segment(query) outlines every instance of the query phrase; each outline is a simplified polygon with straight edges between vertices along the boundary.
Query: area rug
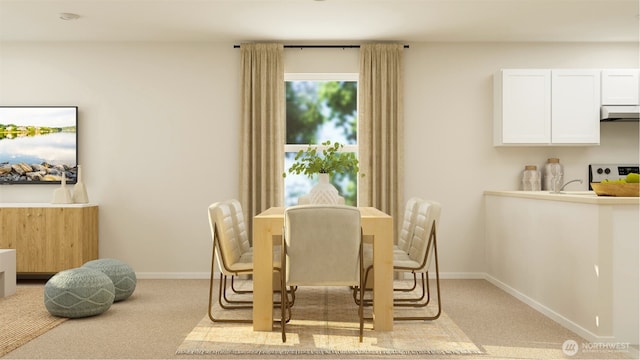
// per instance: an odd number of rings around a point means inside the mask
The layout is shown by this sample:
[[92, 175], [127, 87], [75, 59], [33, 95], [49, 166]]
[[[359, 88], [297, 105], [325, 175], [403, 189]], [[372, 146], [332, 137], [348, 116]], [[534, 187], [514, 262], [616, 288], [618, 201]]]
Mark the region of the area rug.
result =
[[44, 305], [44, 286], [39, 284], [28, 285], [18, 285], [16, 294], [4, 298], [0, 298], [0, 357], [23, 345], [33, 339], [56, 327], [67, 319], [53, 316], [46, 309]]
[[[359, 330], [358, 309], [348, 288], [334, 287], [300, 287], [297, 292], [295, 305], [292, 310], [292, 319], [286, 327], [287, 343], [282, 343], [280, 325], [276, 324], [272, 332], [253, 332], [251, 324], [213, 323], [207, 315], [201, 320], [178, 348], [176, 354], [181, 355], [207, 354], [212, 355], [269, 355], [306, 354], [310, 355], [349, 354], [382, 355], [457, 354], [483, 354], [479, 349], [444, 312], [436, 321], [396, 321], [392, 332], [378, 332], [373, 330], [371, 321], [365, 322], [364, 341], [359, 343]], [[251, 310], [222, 310], [216, 306], [214, 313], [217, 317], [251, 319]], [[279, 310], [274, 310], [274, 319], [280, 319]], [[371, 316], [370, 312], [364, 316]]]

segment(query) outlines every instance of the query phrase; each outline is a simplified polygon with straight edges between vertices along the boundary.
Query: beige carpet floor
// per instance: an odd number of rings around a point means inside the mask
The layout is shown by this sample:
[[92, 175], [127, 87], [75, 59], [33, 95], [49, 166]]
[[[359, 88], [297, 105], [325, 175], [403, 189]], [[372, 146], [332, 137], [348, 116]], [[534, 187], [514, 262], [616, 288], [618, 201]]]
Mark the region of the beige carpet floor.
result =
[[52, 329], [66, 320], [66, 318], [61, 318], [50, 315], [44, 306], [44, 296], [43, 287], [35, 285], [31, 286], [25, 285], [17, 287], [16, 294], [4, 298], [0, 298], [0, 357], [25, 344], [31, 340]]
[[[223, 354], [189, 355], [176, 355], [177, 350], [206, 313], [207, 303], [208, 280], [157, 280], [139, 279], [134, 293], [129, 299], [116, 303], [107, 311], [99, 316], [69, 320], [1, 357], [3, 359], [248, 359], [256, 360], [275, 359], [348, 359], [352, 360], [371, 359], [509, 359], [638, 359], [638, 347], [613, 352], [601, 351], [581, 352], [571, 357], [564, 355], [561, 349], [564, 341], [573, 340], [580, 346], [588, 342], [484, 280], [446, 280], [442, 281], [443, 307], [446, 314], [484, 354], [445, 355], [441, 354], [407, 355], [340, 354], [242, 355]], [[37, 302], [44, 301], [37, 295]]]
[[[292, 319], [286, 327], [287, 342], [282, 344], [280, 326], [276, 325], [273, 332], [254, 332], [251, 324], [235, 324], [212, 322], [207, 315], [202, 319], [177, 350], [177, 354], [233, 354], [237, 355], [250, 354], [342, 354], [402, 355], [447, 354], [482, 354], [480, 350], [444, 312], [437, 321], [409, 321], [395, 322], [393, 332], [381, 332], [373, 331], [371, 322], [365, 323], [363, 342], [359, 342], [359, 327], [358, 308], [353, 300], [351, 292], [348, 287], [300, 287], [296, 293], [296, 303], [292, 310]], [[251, 310], [222, 310], [217, 303], [213, 316], [237, 319], [247, 319], [251, 317]], [[365, 310], [365, 316], [370, 316], [370, 307]], [[280, 317], [277, 309], [274, 315], [275, 320]], [[237, 300], [243, 296], [235, 296]]]

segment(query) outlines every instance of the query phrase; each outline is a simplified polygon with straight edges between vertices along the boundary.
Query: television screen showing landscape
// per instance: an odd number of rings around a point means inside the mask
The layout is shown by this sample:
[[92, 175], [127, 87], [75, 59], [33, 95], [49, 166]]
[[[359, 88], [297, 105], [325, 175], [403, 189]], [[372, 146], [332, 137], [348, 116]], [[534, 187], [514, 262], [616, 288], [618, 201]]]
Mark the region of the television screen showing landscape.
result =
[[77, 106], [31, 106], [27, 107], [9, 106], [0, 106], [0, 184], [27, 183], [60, 183], [64, 175], [66, 183], [75, 183], [77, 176]]

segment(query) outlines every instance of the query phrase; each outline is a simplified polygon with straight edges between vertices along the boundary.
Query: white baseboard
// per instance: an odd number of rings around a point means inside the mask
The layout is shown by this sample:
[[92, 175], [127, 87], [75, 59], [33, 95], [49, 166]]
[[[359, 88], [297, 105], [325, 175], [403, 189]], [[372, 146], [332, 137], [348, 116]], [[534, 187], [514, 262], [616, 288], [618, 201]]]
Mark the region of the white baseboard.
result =
[[181, 272], [177, 273], [173, 272], [172, 273], [164, 272], [136, 272], [136, 278], [139, 279], [209, 279], [211, 273], [207, 272]]
[[488, 274], [485, 274], [485, 279], [502, 290], [526, 304], [566, 328], [572, 331], [588, 341], [595, 342], [611, 342], [616, 339], [612, 336], [600, 336], [595, 334], [570, 320], [549, 308], [526, 295], [504, 283]]
[[[457, 279], [461, 280], [476, 279], [486, 279], [486, 273], [466, 272], [447, 272], [445, 273], [440, 273], [440, 279], [453, 279], [453, 280]], [[412, 275], [409, 273], [404, 273], [404, 280], [408, 280], [412, 279]], [[432, 270], [429, 274], [429, 279], [435, 279], [435, 274]]]
[[[443, 279], [458, 279], [462, 280], [467, 279], [486, 279], [486, 274], [484, 273], [470, 272], [446, 272], [444, 273], [440, 273], [440, 278]], [[430, 277], [434, 277], [435, 275], [430, 273]]]

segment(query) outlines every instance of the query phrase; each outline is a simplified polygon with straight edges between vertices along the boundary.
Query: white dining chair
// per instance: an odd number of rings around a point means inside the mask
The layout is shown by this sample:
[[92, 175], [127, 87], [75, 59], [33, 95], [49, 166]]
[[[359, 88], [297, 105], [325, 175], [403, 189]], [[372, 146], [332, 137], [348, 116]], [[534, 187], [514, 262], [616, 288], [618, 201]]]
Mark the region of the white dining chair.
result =
[[[281, 262], [283, 269], [281, 283], [282, 298], [287, 301], [281, 301], [281, 319], [292, 317], [286, 290], [287, 287], [316, 286], [335, 286], [356, 287], [363, 291], [364, 287], [361, 283], [363, 277], [361, 216], [359, 210], [355, 207], [341, 205], [300, 205], [285, 209], [284, 229], [282, 241]], [[362, 343], [363, 336], [363, 311], [361, 302], [358, 308], [360, 324], [359, 338]], [[286, 343], [286, 321], [281, 321], [282, 341]], [[289, 314], [285, 316], [287, 310]]]
[[[408, 205], [401, 235], [406, 233], [402, 247], [398, 246], [394, 251], [393, 258], [393, 270], [404, 278], [404, 274], [408, 273], [412, 275], [414, 282], [414, 288], [394, 288], [394, 291], [408, 292], [415, 290], [417, 274], [420, 274], [421, 295], [416, 297], [394, 296], [394, 307], [411, 307], [418, 308], [425, 307], [430, 303], [431, 295], [429, 280], [429, 270], [433, 262], [435, 268], [437, 309], [435, 315], [416, 316], [394, 316], [394, 320], [434, 320], [440, 317], [441, 311], [441, 299], [437, 242], [437, 228], [440, 218], [441, 206], [438, 202], [412, 198]], [[365, 277], [363, 284], [367, 282], [369, 276], [373, 269], [373, 251], [365, 251], [364, 255]], [[361, 297], [356, 299], [356, 303], [363, 303], [368, 306], [372, 302]]]
[[[217, 263], [220, 275], [218, 294], [218, 303], [223, 310], [252, 309], [252, 300], [240, 299], [231, 299], [227, 293], [228, 284], [227, 279], [231, 277], [231, 289], [236, 294], [251, 294], [252, 290], [239, 290], [234, 287], [234, 278], [240, 275], [249, 275], [253, 273], [253, 250], [249, 243], [243, 213], [239, 201], [234, 199], [211, 204], [208, 209], [208, 214], [212, 240], [212, 258], [210, 278], [208, 315], [213, 322], [252, 322], [252, 319], [228, 319], [216, 318], [213, 313], [213, 289], [215, 264]], [[276, 246], [273, 252], [273, 271], [279, 273], [281, 269], [280, 262], [280, 246]]]

